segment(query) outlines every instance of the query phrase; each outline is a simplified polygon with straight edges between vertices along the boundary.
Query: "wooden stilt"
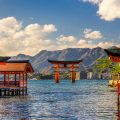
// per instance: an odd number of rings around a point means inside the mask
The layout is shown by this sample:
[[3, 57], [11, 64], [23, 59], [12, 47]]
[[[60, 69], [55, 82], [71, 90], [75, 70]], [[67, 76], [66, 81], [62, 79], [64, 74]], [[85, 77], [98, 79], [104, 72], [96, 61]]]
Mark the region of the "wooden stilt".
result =
[[16, 89], [16, 95], [18, 95], [18, 89]]
[[4, 96], [6, 96], [6, 89], [4, 89]]
[[15, 90], [11, 89], [11, 96], [14, 96], [14, 91]]
[[14, 77], [15, 79], [15, 87], [17, 85], [16, 81], [17, 83], [16, 78], [16, 72]]
[[18, 95], [20, 96], [21, 95], [20, 92], [20, 87], [18, 90]]
[[0, 96], [2, 96], [2, 90], [0, 88]]
[[10, 89], [8, 89], [8, 96], [10, 96]]

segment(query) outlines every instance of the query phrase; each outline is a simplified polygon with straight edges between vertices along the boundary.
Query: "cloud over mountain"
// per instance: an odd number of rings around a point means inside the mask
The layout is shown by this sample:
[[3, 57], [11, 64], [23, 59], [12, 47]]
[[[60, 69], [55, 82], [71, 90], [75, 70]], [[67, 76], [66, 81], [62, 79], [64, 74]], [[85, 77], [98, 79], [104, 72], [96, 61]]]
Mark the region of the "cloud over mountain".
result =
[[20, 53], [31, 55], [33, 55], [37, 53], [42, 50], [59, 50], [69, 48], [85, 48], [85, 47], [89, 48], [93, 48], [98, 46], [103, 47], [111, 47], [108, 45], [113, 45], [114, 43], [109, 42], [105, 42], [105, 45], [103, 42], [99, 43], [95, 43], [92, 41], [99, 39], [101, 39], [103, 36], [100, 31], [93, 30], [89, 29], [85, 29], [83, 32], [83, 38], [77, 38], [76, 36], [72, 35], [67, 35], [61, 34], [63, 35], [58, 35], [56, 38], [50, 39], [49, 35], [53, 34], [53, 33], [58, 31], [58, 30], [54, 24], [44, 24], [42, 25], [37, 23], [31, 24], [24, 26], [22, 22], [18, 20], [14, 17], [9, 17], [1, 19], [0, 20], [0, 54], [5, 56], [6, 55], [16, 55]]
[[84, 36], [85, 38], [93, 40], [100, 39], [103, 37], [100, 31], [93, 31], [90, 29], [85, 29], [84, 32]]

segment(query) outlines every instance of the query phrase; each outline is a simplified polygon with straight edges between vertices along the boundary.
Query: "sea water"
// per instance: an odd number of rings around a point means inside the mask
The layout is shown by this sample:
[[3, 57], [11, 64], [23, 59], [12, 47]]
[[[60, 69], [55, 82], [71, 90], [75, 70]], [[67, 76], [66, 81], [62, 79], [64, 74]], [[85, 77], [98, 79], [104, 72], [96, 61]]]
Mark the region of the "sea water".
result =
[[117, 96], [116, 92], [107, 86], [108, 82], [107, 80], [80, 80], [75, 82], [77, 83], [73, 84], [70, 80], [61, 80], [59, 84], [57, 84], [52, 80], [29, 80], [28, 83], [28, 94], [29, 95], [25, 96], [6, 98], [0, 98], [0, 120], [117, 120], [119, 115], [119, 113], [117, 103]]

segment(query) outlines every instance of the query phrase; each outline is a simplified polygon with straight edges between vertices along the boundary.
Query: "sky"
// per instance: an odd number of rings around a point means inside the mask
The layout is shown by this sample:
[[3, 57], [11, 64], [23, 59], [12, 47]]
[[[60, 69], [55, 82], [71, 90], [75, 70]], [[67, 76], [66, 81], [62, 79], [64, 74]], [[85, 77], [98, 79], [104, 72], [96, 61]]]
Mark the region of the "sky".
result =
[[120, 0], [0, 0], [0, 56], [13, 56], [21, 53], [23, 54], [32, 55], [32, 56], [36, 54], [42, 50], [51, 50], [49, 51], [58, 50], [69, 48], [93, 48], [98, 47], [107, 48], [112, 46], [116, 46], [120, 47]]

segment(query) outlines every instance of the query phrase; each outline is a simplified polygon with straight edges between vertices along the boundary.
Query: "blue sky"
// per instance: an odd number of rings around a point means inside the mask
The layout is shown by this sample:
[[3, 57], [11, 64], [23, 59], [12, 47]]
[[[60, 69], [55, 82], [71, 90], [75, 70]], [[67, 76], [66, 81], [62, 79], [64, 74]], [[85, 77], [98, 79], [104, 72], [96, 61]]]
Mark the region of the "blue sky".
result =
[[[53, 32], [53, 31], [44, 39], [49, 39], [53, 41], [55, 41], [62, 37], [59, 36], [65, 37], [65, 39], [70, 36], [74, 36], [77, 41], [81, 40], [79, 39], [86, 40], [84, 36], [85, 36], [84, 32], [87, 28], [88, 29], [92, 32], [97, 31], [99, 31], [102, 37], [97, 37], [99, 38], [93, 41], [90, 38], [89, 43], [92, 41], [93, 44], [98, 44], [101, 42], [114, 42], [115, 44], [119, 44], [120, 36], [120, 29], [119, 31], [120, 25], [120, 21], [119, 16], [110, 16], [108, 21], [106, 15], [105, 17], [103, 12], [98, 14], [96, 12], [100, 9], [101, 5], [100, 3], [95, 4], [94, 1], [90, 0], [39, 0], [0, 0], [0, 20], [5, 19], [9, 17], [14, 17], [17, 21], [22, 22], [22, 27], [26, 28], [25, 27], [31, 24], [36, 24], [43, 25], [47, 24], [47, 25], [51, 24], [55, 26], [57, 30]], [[26, 52], [22, 52], [24, 53], [31, 54], [35, 54], [36, 51], [32, 53]], [[2, 49], [3, 53], [0, 54], [9, 54], [3, 50]], [[100, 19], [102, 15], [105, 19]], [[16, 53], [12, 52], [10, 53], [14, 54], [18, 54]], [[12, 51], [15, 49], [8, 49]], [[18, 53], [22, 51], [18, 51]], [[113, 0], [116, 1], [118, 0]], [[87, 40], [89, 39], [88, 37]], [[48, 48], [51, 49], [53, 48]]]

